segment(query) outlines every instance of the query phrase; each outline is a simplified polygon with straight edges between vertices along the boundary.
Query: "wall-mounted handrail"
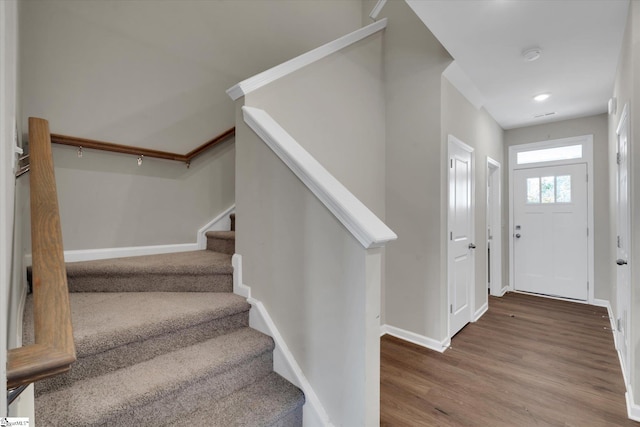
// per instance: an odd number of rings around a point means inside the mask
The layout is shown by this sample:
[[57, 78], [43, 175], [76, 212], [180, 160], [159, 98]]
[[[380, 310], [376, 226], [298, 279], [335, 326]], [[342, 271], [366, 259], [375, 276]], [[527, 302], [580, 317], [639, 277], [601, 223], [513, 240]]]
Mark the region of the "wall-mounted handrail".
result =
[[184, 162], [189, 166], [192, 160], [214, 146], [235, 135], [235, 127], [229, 129], [186, 154], [181, 154], [139, 147], [124, 145], [77, 137], [57, 134], [51, 134], [51, 142], [53, 143], [78, 147], [85, 149], [93, 149], [134, 155], [148, 157]]
[[74, 344], [60, 221], [48, 122], [43, 119], [29, 118], [30, 163], [31, 178], [30, 183], [32, 252], [32, 265], [35, 343], [8, 351], [7, 364], [7, 388], [12, 389], [68, 371], [76, 356]]

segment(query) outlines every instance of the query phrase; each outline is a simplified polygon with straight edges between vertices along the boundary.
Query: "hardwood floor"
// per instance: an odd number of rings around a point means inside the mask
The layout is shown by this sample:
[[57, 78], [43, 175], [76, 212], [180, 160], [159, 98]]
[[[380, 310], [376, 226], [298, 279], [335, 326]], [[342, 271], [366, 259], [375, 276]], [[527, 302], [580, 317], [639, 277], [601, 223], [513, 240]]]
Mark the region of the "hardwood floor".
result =
[[381, 339], [381, 426], [594, 426], [640, 426], [627, 418], [623, 380], [606, 309], [592, 306], [520, 294], [510, 293], [501, 298], [490, 297], [489, 310], [479, 321], [468, 325], [453, 338], [451, 348], [441, 354], [387, 335]]

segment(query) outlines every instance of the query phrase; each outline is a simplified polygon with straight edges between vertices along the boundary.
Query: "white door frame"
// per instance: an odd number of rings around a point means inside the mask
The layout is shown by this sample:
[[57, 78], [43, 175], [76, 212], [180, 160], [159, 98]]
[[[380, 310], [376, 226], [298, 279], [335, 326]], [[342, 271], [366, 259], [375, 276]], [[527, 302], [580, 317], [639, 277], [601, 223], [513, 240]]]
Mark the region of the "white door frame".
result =
[[[631, 179], [630, 157], [631, 145], [630, 141], [631, 137], [630, 129], [631, 125], [629, 121], [629, 104], [625, 104], [616, 129], [616, 153], [618, 153], [619, 147], [619, 137], [622, 131], [623, 127], [626, 127], [627, 141], [627, 154], [626, 158], [627, 166], [627, 207], [626, 226], [627, 236], [620, 236], [620, 225], [617, 224], [616, 234], [627, 241], [627, 262], [632, 259], [631, 255], [632, 245], [630, 244], [631, 238], [631, 199], [630, 195]], [[625, 344], [625, 352], [621, 347], [621, 341], [626, 340], [620, 328], [621, 313], [619, 301], [625, 299], [631, 302], [631, 265], [628, 265], [629, 270], [627, 280], [629, 281], [628, 286], [629, 294], [623, 295], [618, 285], [620, 281], [616, 280], [616, 311], [615, 315], [616, 323], [615, 333], [617, 349], [620, 353], [621, 364], [625, 385], [628, 389], [631, 379], [631, 346]], [[616, 162], [616, 210], [619, 210], [619, 187], [618, 162]], [[626, 318], [625, 333], [629, 335], [631, 326], [630, 317]], [[616, 222], [619, 222], [619, 212], [616, 212]], [[619, 246], [616, 245], [616, 252]], [[616, 253], [616, 258], [620, 255]]]
[[[503, 287], [502, 278], [502, 195], [501, 164], [497, 161], [487, 156], [487, 191], [486, 238], [487, 242], [491, 241], [491, 250], [488, 261], [491, 266], [491, 271], [490, 294], [493, 296], [503, 296], [508, 287]], [[489, 270], [487, 267], [487, 283], [489, 280]], [[491, 229], [491, 236], [488, 234]]]
[[[595, 285], [594, 280], [594, 216], [593, 193], [594, 189], [593, 180], [593, 135], [583, 135], [574, 137], [510, 146], [509, 151], [509, 267], [509, 290], [514, 290], [515, 279], [514, 262], [514, 221], [513, 172], [517, 169], [527, 169], [533, 167], [557, 166], [581, 163], [586, 163], [588, 176], [587, 189], [588, 240], [588, 299], [586, 303], [593, 304], [595, 299], [594, 294]], [[551, 161], [518, 165], [516, 160], [518, 152], [575, 145], [582, 144], [582, 157], [578, 159]]]
[[[448, 144], [447, 164], [449, 162], [452, 156], [451, 146], [454, 145], [470, 153], [471, 159], [471, 178], [470, 189], [471, 193], [470, 220], [470, 234], [475, 242], [475, 171], [476, 167], [475, 162], [475, 153], [474, 148], [461, 141], [452, 135], [448, 135]], [[451, 330], [451, 317], [449, 308], [451, 304], [451, 299], [449, 281], [451, 274], [452, 265], [449, 234], [447, 232], [447, 304], [445, 308], [447, 315], [447, 332], [449, 341], [452, 337]], [[475, 251], [471, 251], [471, 273], [472, 283], [469, 287], [468, 294], [470, 308], [469, 315], [469, 322], [474, 321], [475, 307]], [[447, 183], [447, 216], [448, 222], [447, 227], [448, 231], [452, 229], [453, 220], [449, 206], [449, 200], [450, 194], [449, 185], [449, 180]], [[448, 164], [445, 168], [449, 169]], [[450, 179], [447, 173], [448, 180]]]

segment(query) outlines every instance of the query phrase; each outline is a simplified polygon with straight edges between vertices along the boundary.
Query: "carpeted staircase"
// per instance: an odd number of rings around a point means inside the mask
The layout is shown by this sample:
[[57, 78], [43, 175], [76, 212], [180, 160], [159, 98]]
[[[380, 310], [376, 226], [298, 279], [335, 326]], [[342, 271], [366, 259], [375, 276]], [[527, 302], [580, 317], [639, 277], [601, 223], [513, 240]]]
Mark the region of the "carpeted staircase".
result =
[[[232, 293], [232, 273], [231, 258], [235, 244], [235, 231], [207, 233], [207, 250], [66, 264], [78, 360], [66, 374], [36, 383], [36, 422], [38, 426], [141, 426], [174, 425], [201, 426], [301, 426], [304, 394], [273, 371], [273, 339], [248, 327], [249, 304], [243, 298]], [[25, 343], [33, 342], [33, 316], [29, 299], [25, 315]]]

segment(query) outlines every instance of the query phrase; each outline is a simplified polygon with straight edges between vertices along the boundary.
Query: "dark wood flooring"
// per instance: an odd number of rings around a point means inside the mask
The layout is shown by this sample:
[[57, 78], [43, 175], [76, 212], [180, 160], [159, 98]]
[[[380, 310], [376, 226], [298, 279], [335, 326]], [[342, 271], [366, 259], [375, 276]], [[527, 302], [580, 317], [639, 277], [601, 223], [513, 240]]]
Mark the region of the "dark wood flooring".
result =
[[381, 426], [581, 426], [640, 426], [627, 418], [623, 379], [606, 309], [592, 306], [514, 293], [510, 293], [501, 298], [490, 297], [489, 310], [479, 321], [468, 325], [453, 338], [451, 348], [441, 354], [387, 335], [381, 339]]

